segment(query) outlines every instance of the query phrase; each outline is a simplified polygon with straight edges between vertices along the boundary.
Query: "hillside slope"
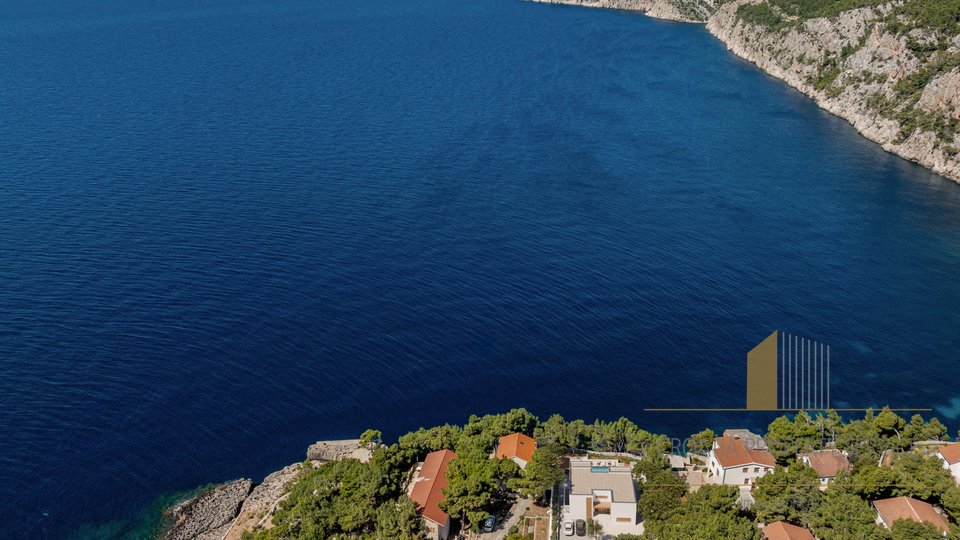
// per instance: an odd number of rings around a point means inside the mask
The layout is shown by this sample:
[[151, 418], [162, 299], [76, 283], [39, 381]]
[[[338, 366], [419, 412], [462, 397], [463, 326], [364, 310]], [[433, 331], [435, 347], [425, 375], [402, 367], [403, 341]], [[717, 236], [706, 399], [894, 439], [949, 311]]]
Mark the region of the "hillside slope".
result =
[[916, 162], [944, 176], [960, 181], [960, 30], [960, 0], [908, 0], [900, 2], [881, 2], [874, 0], [737, 0], [726, 2], [688, 0], [562, 0], [570, 4], [642, 11], [653, 17], [692, 22], [705, 21], [709, 32], [725, 43], [731, 51], [814, 99], [821, 107], [853, 124], [860, 133], [897, 155]]
[[626, 10], [643, 12], [652, 17], [683, 22], [706, 22], [710, 15], [715, 12], [723, 0], [530, 0], [539, 3], [564, 4], [588, 7]]

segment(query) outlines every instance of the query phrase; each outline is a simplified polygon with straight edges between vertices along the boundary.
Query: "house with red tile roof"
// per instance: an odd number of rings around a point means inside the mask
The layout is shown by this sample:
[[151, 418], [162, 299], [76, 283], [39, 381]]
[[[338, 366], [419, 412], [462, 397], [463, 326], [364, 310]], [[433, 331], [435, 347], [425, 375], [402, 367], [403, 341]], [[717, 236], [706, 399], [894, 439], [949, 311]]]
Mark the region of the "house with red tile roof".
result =
[[936, 508], [928, 503], [908, 497], [898, 497], [874, 501], [873, 505], [878, 513], [877, 522], [887, 528], [892, 528], [895, 521], [904, 519], [922, 523], [930, 523], [946, 534], [948, 530], [948, 525], [946, 520]]
[[782, 521], [778, 521], [768, 525], [762, 529], [762, 534], [765, 540], [817, 540], [814, 536], [808, 529], [794, 525]]
[[418, 465], [408, 490], [409, 497], [415, 503], [427, 529], [428, 537], [434, 540], [447, 540], [450, 532], [450, 516], [440, 508], [439, 504], [444, 498], [443, 490], [448, 484], [446, 473], [450, 462], [456, 457], [455, 453], [449, 450], [441, 450], [427, 454], [423, 462]]
[[728, 436], [742, 440], [747, 447], [758, 450], [770, 450], [761, 436], [746, 429], [725, 429], [721, 436]]
[[537, 447], [537, 443], [533, 438], [521, 433], [513, 433], [499, 438], [495, 454], [495, 457], [499, 459], [511, 459], [523, 469], [529, 463]]
[[950, 471], [951, 474], [958, 483], [960, 483], [960, 441], [940, 448], [938, 452], [938, 456], [943, 462], [944, 468]]
[[799, 459], [815, 470], [819, 479], [821, 484], [821, 488], [825, 488], [827, 484], [835, 478], [840, 471], [851, 471], [852, 467], [846, 455], [835, 449], [830, 450], [823, 450], [800, 454]]
[[772, 471], [776, 465], [775, 457], [768, 451], [750, 448], [739, 438], [728, 436], [723, 436], [715, 440], [708, 457], [708, 463], [709, 475], [713, 482], [721, 484], [751, 486], [756, 479]]

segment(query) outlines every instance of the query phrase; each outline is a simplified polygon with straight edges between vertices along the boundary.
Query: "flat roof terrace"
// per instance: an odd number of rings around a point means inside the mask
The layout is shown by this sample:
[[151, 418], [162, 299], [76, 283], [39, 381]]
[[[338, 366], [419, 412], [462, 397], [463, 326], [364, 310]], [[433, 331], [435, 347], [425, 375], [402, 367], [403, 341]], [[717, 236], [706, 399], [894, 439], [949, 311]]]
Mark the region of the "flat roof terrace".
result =
[[613, 464], [606, 460], [602, 463], [591, 460], [581, 460], [571, 459], [570, 464], [570, 493], [574, 495], [590, 495], [597, 491], [611, 491], [613, 502], [636, 502], [636, 494], [631, 469], [632, 468], [618, 464]]

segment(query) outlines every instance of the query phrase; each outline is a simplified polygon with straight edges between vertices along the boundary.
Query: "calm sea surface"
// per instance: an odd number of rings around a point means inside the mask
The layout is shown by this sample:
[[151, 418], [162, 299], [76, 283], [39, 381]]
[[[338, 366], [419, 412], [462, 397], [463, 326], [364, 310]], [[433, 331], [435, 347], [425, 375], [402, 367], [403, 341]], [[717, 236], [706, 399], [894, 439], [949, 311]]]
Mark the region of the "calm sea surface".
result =
[[7, 0], [0, 4], [0, 509], [0, 538], [61, 538], [87, 523], [117, 529], [163, 494], [237, 477], [262, 475], [301, 458], [308, 443], [379, 427], [391, 438], [410, 429], [523, 406], [538, 414], [610, 419], [625, 415], [649, 429], [681, 436], [706, 427], [764, 426], [767, 416], [643, 413], [643, 407], [743, 406], [745, 351], [776, 328], [832, 344], [834, 405], [934, 407], [955, 433], [960, 405], [960, 186], [884, 152], [783, 84], [732, 56], [700, 26], [658, 22], [634, 14], [493, 0], [330, 0], [296, 1], [190, 0]]

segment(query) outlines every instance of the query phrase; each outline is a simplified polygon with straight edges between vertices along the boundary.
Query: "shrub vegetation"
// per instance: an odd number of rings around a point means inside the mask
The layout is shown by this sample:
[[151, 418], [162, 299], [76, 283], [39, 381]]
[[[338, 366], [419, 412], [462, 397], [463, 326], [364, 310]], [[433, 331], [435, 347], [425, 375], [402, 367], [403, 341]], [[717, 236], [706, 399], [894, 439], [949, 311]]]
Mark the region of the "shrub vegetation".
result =
[[[464, 426], [445, 425], [404, 434], [391, 446], [380, 446], [381, 432], [368, 430], [360, 443], [375, 448], [369, 464], [350, 459], [313, 466], [307, 463], [275, 513], [271, 528], [246, 534], [245, 539], [318, 539], [423, 540], [425, 531], [415, 505], [404, 493], [404, 485], [414, 464], [431, 451], [450, 448], [458, 454], [449, 467], [443, 506], [462, 528], [477, 530], [485, 518], [503, 505], [509, 491], [541, 499], [565, 476], [560, 468], [563, 455], [574, 448], [581, 452], [626, 452], [638, 486], [638, 513], [644, 518], [646, 540], [761, 539], [759, 524], [782, 520], [810, 528], [820, 540], [899, 540], [927, 538], [931, 529], [907, 524], [889, 531], [878, 526], [869, 501], [906, 494], [942, 507], [954, 524], [960, 516], [960, 489], [938, 460], [913, 449], [916, 440], [948, 440], [946, 427], [934, 418], [928, 421], [917, 415], [906, 421], [891, 410], [870, 411], [861, 419], [845, 421], [835, 412], [812, 416], [804, 412], [772, 421], [764, 438], [780, 464], [774, 472], [758, 479], [753, 491], [754, 505], [745, 509], [736, 487], [707, 485], [689, 494], [685, 481], [671, 470], [663, 452], [671, 451], [667, 438], [643, 430], [625, 418], [610, 422], [568, 421], [556, 414], [543, 422], [522, 408], [503, 414], [471, 417]], [[796, 453], [833, 446], [847, 453], [855, 465], [852, 473], [842, 472], [824, 492], [814, 471], [796, 460]], [[490, 458], [497, 437], [517, 431], [533, 435], [539, 448], [524, 471], [512, 461]], [[690, 437], [690, 449], [708, 452], [715, 433], [707, 430]], [[882, 451], [893, 450], [896, 456], [888, 466], [877, 466]], [[960, 539], [960, 528], [951, 523], [950, 539]]]

